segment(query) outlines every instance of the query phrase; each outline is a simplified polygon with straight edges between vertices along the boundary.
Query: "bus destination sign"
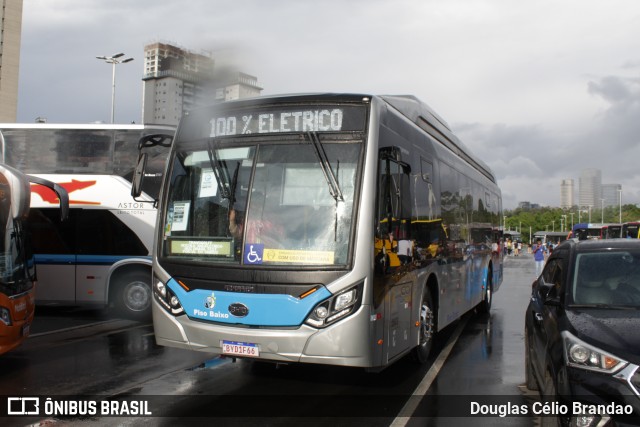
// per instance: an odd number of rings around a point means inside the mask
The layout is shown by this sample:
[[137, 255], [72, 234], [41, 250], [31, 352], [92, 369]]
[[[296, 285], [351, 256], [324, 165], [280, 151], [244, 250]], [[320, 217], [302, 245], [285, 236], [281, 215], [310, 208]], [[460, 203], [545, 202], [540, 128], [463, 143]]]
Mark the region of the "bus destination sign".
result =
[[325, 106], [317, 107], [312, 108], [273, 109], [264, 111], [246, 111], [235, 114], [220, 115], [211, 119], [210, 137], [214, 137], [238, 135], [301, 132], [325, 132], [360, 131], [364, 129], [365, 117], [365, 107], [341, 106]]

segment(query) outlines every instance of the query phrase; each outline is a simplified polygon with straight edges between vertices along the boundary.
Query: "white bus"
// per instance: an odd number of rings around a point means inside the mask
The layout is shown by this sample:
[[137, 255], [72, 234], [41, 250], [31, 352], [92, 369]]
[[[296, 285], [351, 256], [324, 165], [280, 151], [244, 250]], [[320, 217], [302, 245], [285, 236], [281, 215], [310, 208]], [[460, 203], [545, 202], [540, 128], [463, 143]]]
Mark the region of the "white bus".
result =
[[[154, 204], [135, 201], [131, 195], [131, 178], [137, 161], [138, 143], [142, 135], [161, 134], [172, 136], [175, 128], [166, 126], [89, 124], [0, 124], [0, 144], [6, 163], [26, 173], [55, 182], [65, 189], [69, 195], [70, 211], [68, 220], [61, 222], [57, 210], [57, 198], [54, 193], [42, 186], [33, 186], [29, 218], [39, 279], [36, 305], [83, 305], [116, 308], [121, 314], [140, 319], [150, 315], [150, 301], [151, 253], [156, 216]], [[158, 145], [153, 153], [142, 200], [153, 201], [159, 190], [160, 178], [168, 149]]]
[[[466, 149], [441, 118], [414, 97], [347, 94], [322, 94], [260, 98], [232, 101], [189, 112], [180, 123], [170, 152], [159, 201], [159, 213], [153, 257], [153, 318], [156, 340], [162, 345], [283, 363], [298, 362], [363, 367], [376, 371], [412, 352], [419, 362], [426, 361], [436, 333], [475, 307], [487, 312], [502, 281], [501, 226], [501, 192], [489, 167]], [[134, 192], [144, 174], [142, 166], [135, 171]]]

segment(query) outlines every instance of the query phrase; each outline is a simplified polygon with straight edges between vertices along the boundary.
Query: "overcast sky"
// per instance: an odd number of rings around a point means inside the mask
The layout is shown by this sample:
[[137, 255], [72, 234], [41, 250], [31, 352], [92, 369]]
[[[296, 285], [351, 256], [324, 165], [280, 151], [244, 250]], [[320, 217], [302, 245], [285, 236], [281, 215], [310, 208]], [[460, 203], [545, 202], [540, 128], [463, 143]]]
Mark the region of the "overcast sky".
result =
[[32, 122], [39, 116], [56, 123], [110, 121], [112, 66], [94, 57], [123, 52], [135, 61], [116, 66], [116, 123], [141, 122], [143, 58], [144, 45], [156, 42], [168, 42], [190, 50], [211, 52], [214, 57], [237, 63], [244, 72], [257, 76], [264, 94], [324, 91], [415, 95], [436, 110], [452, 127], [460, 138], [494, 169], [502, 189], [504, 207], [512, 209], [521, 201], [559, 206], [561, 179], [574, 178], [576, 187], [582, 169], [601, 168], [603, 183], [622, 184], [622, 203], [640, 203], [640, 0], [625, 0], [323, 0], [24, 0], [18, 114], [18, 122]]

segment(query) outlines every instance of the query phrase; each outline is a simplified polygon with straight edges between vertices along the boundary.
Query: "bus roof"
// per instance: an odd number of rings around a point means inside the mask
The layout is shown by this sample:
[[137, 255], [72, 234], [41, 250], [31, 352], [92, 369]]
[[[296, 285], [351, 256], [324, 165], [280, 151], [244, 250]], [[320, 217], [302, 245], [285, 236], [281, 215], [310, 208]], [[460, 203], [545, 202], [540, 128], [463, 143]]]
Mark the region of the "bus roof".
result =
[[425, 103], [412, 95], [381, 95], [346, 93], [304, 93], [302, 94], [287, 94], [263, 96], [226, 101], [221, 104], [239, 108], [272, 104], [276, 102], [281, 103], [298, 103], [313, 102], [317, 103], [326, 102], [332, 103], [337, 102], [348, 102], [359, 103], [368, 102], [375, 98], [390, 106], [431, 136], [443, 146], [454, 153], [472, 166], [493, 183], [498, 183], [492, 170], [486, 163], [472, 153], [452, 132], [447, 122]]

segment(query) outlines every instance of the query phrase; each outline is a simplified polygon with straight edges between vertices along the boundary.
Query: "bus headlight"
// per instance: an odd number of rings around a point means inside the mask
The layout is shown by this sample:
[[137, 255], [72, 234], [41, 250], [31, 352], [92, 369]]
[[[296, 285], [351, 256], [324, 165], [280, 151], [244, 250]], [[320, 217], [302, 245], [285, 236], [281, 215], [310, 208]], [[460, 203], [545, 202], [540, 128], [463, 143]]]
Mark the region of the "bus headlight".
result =
[[162, 298], [166, 298], [166, 286], [161, 282], [157, 282], [156, 285], [157, 290], [160, 295]]
[[321, 319], [325, 319], [328, 315], [328, 310], [326, 306], [322, 305], [321, 306], [317, 306], [314, 312], [317, 318]]
[[5, 307], [0, 307], [0, 319], [5, 325], [10, 326], [12, 325], [10, 310]]
[[339, 311], [351, 305], [355, 302], [357, 295], [357, 288], [353, 288], [349, 290], [336, 296], [335, 301], [334, 310]]
[[362, 295], [362, 290], [363, 284], [361, 283], [345, 291], [331, 297], [315, 306], [305, 321], [308, 325], [319, 328], [323, 328], [355, 312], [361, 303]]
[[176, 295], [161, 281], [157, 281], [153, 288], [153, 293], [156, 300], [166, 311], [175, 316], [184, 314], [184, 310], [179, 301]]

